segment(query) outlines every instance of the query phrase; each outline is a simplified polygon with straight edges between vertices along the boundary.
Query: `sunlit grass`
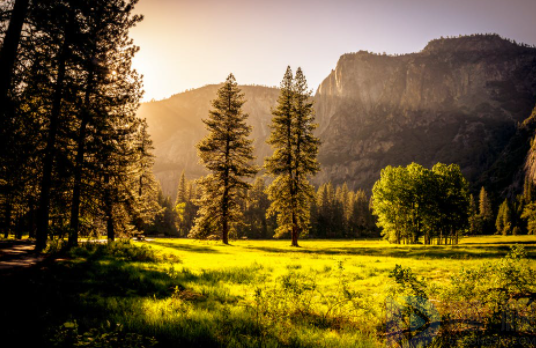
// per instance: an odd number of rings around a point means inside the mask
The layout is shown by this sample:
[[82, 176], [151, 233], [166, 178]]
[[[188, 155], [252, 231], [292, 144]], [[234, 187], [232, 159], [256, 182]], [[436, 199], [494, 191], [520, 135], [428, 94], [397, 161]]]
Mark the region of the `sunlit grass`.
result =
[[385, 300], [394, 285], [388, 274], [398, 265], [409, 267], [433, 289], [448, 286], [451, 275], [463, 268], [477, 267], [488, 261], [501, 258], [509, 251], [509, 243], [523, 243], [530, 259], [530, 264], [536, 266], [536, 236], [492, 237], [463, 238], [462, 244], [453, 246], [393, 245], [380, 240], [332, 241], [302, 240], [300, 248], [291, 248], [288, 241], [234, 241], [229, 245], [213, 242], [182, 239], [158, 239], [129, 246], [95, 246], [76, 250], [70, 255], [74, 258], [57, 263], [39, 279], [47, 301], [41, 304], [54, 315], [43, 324], [46, 338], [63, 323], [76, 321], [82, 331], [100, 327], [104, 323], [121, 324], [126, 331], [156, 338], [161, 347], [321, 347], [380, 346], [384, 344]]

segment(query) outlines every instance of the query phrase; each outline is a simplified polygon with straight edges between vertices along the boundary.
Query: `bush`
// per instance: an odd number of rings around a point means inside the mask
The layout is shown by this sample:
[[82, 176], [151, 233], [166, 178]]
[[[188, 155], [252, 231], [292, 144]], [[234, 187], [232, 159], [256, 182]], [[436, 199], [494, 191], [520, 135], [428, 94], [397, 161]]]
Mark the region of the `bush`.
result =
[[536, 297], [536, 272], [527, 259], [525, 249], [521, 246], [514, 245], [507, 256], [502, 259], [486, 263], [475, 269], [463, 269], [451, 277], [451, 286], [443, 291], [442, 296], [443, 315], [446, 325], [443, 325], [443, 336], [449, 336], [449, 342], [456, 342], [460, 345], [470, 346], [475, 342], [491, 341], [493, 345], [508, 346], [515, 345], [523, 347], [530, 346], [522, 343], [524, 337], [533, 337], [534, 331], [533, 314], [536, 310], [536, 306], [533, 301]]

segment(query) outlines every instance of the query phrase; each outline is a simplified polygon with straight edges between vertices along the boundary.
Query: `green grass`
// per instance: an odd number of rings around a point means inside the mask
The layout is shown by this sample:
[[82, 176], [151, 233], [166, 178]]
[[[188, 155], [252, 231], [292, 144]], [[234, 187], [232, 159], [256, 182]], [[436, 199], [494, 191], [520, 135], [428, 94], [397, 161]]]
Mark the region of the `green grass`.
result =
[[380, 240], [336, 241], [303, 240], [300, 248], [291, 248], [288, 241], [233, 241], [228, 247], [216, 242], [204, 242], [181, 239], [159, 239], [130, 246], [79, 248], [61, 260], [47, 265], [45, 269], [29, 271], [6, 278], [0, 278], [0, 299], [6, 303], [0, 310], [0, 339], [22, 346], [22, 342], [37, 346], [67, 346], [66, 337], [71, 337], [74, 325], [79, 334], [93, 330], [105, 332], [119, 323], [122, 331], [156, 338], [159, 347], [340, 347], [383, 346], [385, 327], [385, 301], [396, 286], [390, 274], [397, 264], [410, 268], [417, 276], [424, 277], [431, 294], [449, 286], [452, 275], [463, 269], [477, 268], [504, 257], [512, 243], [524, 244], [529, 266], [536, 267], [536, 236], [486, 237], [464, 238], [459, 246], [393, 245]]

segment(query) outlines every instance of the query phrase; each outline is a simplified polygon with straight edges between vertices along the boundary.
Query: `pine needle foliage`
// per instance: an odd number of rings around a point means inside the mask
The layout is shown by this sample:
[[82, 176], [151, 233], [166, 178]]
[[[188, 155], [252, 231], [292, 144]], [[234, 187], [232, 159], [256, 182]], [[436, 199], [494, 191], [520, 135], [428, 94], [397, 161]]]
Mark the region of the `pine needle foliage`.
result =
[[289, 233], [292, 239], [292, 246], [298, 246], [298, 237], [308, 231], [310, 223], [310, 211], [311, 203], [315, 196], [315, 191], [308, 178], [317, 173], [320, 169], [317, 158], [320, 142], [313, 133], [317, 126], [314, 122], [313, 105], [311, 98], [311, 93], [308, 89], [306, 79], [300, 67], [294, 76], [289, 66], [281, 83], [281, 90], [277, 106], [272, 112], [273, 117], [271, 126], [272, 132], [268, 142], [274, 150], [273, 155], [265, 160], [265, 167], [268, 174], [272, 176], [274, 180], [267, 190], [271, 204], [268, 214], [277, 216], [278, 227], [275, 237], [281, 237]]
[[244, 96], [238, 86], [234, 76], [230, 74], [224, 84], [218, 91], [217, 97], [212, 103], [213, 108], [204, 122], [209, 133], [198, 145], [198, 154], [201, 162], [211, 174], [199, 180], [202, 197], [196, 203], [200, 207], [198, 216], [190, 236], [200, 238], [206, 237], [215, 233], [219, 233], [224, 244], [229, 244], [229, 235], [232, 225], [240, 221], [241, 215], [239, 202], [250, 187], [248, 179], [254, 177], [258, 170], [252, 163], [254, 159], [252, 141], [249, 137], [252, 128], [246, 123], [248, 115], [242, 112], [242, 107], [245, 102]]

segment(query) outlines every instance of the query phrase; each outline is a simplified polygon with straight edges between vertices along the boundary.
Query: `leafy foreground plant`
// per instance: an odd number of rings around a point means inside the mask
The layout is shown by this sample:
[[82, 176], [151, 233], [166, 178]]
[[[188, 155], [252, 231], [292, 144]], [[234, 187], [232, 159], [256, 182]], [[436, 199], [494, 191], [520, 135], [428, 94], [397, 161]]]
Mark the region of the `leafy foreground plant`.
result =
[[[485, 263], [479, 267], [463, 269], [451, 276], [450, 287], [438, 287], [431, 283], [428, 288], [425, 279], [418, 279], [411, 270], [397, 265], [391, 274], [395, 283], [390, 292], [398, 301], [395, 314], [387, 324], [398, 330], [388, 333], [387, 341], [402, 346], [473, 347], [532, 347], [536, 345], [536, 304], [536, 272], [530, 265], [522, 246], [512, 246], [509, 254], [502, 259]], [[421, 319], [419, 325], [415, 325], [415, 318]]]
[[[379, 319], [382, 308], [375, 308], [369, 297], [347, 287], [349, 275], [345, 273], [343, 263], [339, 261], [338, 269], [331, 274], [338, 280], [336, 291], [328, 291], [316, 282], [314, 276], [305, 272], [301, 272], [294, 268], [288, 266], [288, 272], [279, 277], [277, 281], [272, 286], [256, 287], [254, 299], [248, 309], [252, 314], [260, 331], [259, 341], [268, 335], [279, 337], [286, 345], [293, 346], [292, 341], [297, 327], [301, 332], [302, 341], [310, 343], [301, 346], [316, 346], [320, 340], [323, 345], [330, 347], [344, 347], [348, 346], [357, 347], [374, 346], [374, 341], [367, 338], [373, 336], [381, 326]], [[321, 330], [329, 330], [340, 334], [329, 337], [322, 337]]]

